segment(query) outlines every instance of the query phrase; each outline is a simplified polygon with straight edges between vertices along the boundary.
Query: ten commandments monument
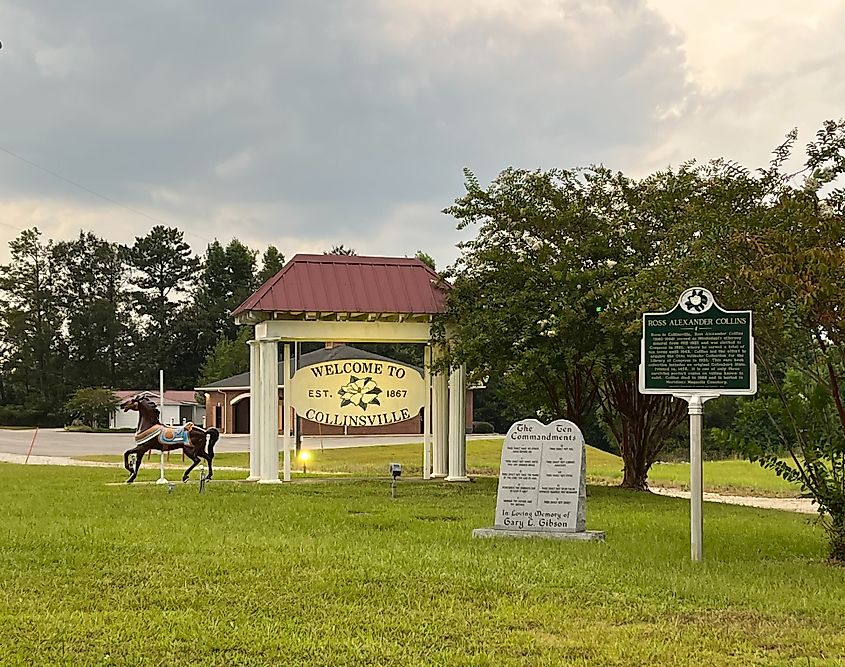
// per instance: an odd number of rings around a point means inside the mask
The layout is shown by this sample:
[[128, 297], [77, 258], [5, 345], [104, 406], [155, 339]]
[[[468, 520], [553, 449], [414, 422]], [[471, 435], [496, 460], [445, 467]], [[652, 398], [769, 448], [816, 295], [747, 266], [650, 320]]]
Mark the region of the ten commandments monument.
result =
[[494, 527], [473, 530], [474, 537], [517, 536], [561, 539], [603, 540], [604, 532], [586, 531], [586, 463], [584, 439], [580, 430], [572, 421], [560, 420], [544, 425], [533, 418], [514, 423], [507, 433], [502, 450], [499, 485]]

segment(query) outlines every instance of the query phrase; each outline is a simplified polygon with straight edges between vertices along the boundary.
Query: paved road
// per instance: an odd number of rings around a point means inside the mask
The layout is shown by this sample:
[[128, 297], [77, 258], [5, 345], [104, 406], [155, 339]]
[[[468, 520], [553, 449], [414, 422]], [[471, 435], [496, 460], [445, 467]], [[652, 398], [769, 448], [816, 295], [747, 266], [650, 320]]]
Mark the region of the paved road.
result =
[[[133, 446], [132, 433], [119, 433], [91, 434], [68, 432], [61, 429], [40, 429], [37, 434], [32, 452], [33, 455], [73, 457], [94, 454], [120, 454]], [[338, 436], [332, 437], [304, 436], [302, 446], [306, 449], [324, 449], [415, 443], [421, 442], [422, 435], [393, 435], [389, 436]], [[21, 454], [26, 455], [35, 430], [8, 430], [0, 429], [0, 452], [10, 454]], [[249, 437], [245, 435], [223, 435], [215, 449], [216, 453], [227, 452], [243, 452], [249, 450]], [[481, 438], [490, 436], [472, 436], [468, 438]], [[279, 442], [280, 450], [282, 445], [280, 437]]]

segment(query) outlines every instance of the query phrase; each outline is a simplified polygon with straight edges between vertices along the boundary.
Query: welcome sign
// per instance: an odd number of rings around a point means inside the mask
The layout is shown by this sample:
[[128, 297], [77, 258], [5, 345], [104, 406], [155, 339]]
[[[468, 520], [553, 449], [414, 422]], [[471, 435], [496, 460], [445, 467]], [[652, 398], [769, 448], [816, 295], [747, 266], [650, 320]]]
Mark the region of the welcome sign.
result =
[[323, 424], [337, 426], [382, 426], [410, 419], [419, 413], [424, 404], [425, 394], [423, 375], [413, 367], [393, 362], [368, 359], [344, 359], [324, 362], [308, 366], [297, 371], [292, 379], [290, 403], [301, 417]]

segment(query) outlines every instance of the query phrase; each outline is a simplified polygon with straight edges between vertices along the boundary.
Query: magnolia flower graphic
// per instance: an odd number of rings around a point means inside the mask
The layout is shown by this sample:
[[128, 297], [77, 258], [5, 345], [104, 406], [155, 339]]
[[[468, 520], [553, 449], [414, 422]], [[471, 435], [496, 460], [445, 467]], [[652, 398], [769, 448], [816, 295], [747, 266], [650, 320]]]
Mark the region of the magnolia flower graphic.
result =
[[707, 308], [709, 300], [703, 289], [692, 289], [687, 295], [687, 299], [684, 305], [685, 309], [689, 312], [694, 312], [699, 313], [703, 311]]
[[339, 389], [338, 394], [341, 399], [340, 408], [350, 404], [358, 406], [362, 411], [366, 411], [370, 405], [380, 405], [378, 398], [382, 391], [371, 377], [359, 378], [350, 375], [350, 380], [348, 384]]

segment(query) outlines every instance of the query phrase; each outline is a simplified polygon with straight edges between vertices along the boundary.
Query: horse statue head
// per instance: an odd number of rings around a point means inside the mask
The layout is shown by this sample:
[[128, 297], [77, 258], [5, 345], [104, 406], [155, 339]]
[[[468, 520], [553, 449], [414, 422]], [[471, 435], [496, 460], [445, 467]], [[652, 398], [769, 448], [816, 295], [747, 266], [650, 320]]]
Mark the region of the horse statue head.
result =
[[132, 397], [127, 399], [121, 403], [119, 407], [125, 412], [132, 410], [141, 413], [148, 413], [157, 420], [159, 416], [159, 412], [157, 407], [150, 397], [149, 392], [142, 392]]

